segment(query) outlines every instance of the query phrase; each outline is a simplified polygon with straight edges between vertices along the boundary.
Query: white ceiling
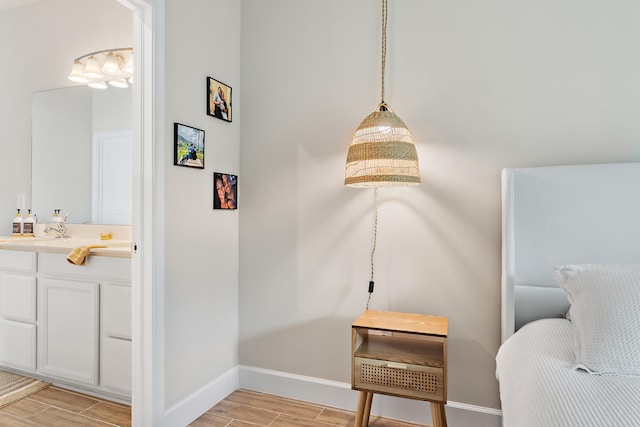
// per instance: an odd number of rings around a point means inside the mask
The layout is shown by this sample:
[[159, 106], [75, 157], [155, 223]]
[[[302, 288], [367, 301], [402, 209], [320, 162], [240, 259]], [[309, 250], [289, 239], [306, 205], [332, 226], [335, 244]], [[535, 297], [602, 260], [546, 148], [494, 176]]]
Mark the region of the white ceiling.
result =
[[38, 0], [0, 0], [0, 12], [22, 6], [33, 2]]

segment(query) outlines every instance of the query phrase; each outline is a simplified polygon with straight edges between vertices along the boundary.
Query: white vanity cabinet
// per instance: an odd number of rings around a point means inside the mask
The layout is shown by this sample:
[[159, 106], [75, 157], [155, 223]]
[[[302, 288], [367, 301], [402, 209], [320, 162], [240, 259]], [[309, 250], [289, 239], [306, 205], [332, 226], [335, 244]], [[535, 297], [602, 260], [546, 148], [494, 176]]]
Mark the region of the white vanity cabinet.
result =
[[30, 252], [3, 250], [0, 254], [0, 364], [17, 369], [31, 372], [36, 370], [36, 339], [37, 335], [36, 288], [36, 253]]
[[98, 256], [88, 256], [85, 266], [77, 266], [66, 262], [66, 255], [42, 252], [38, 258], [38, 287], [41, 294], [39, 311], [43, 314], [41, 333], [38, 340], [40, 362], [39, 369], [45, 374], [87, 386], [95, 386], [101, 390], [123, 396], [131, 396], [131, 366], [132, 362], [131, 335], [131, 263], [129, 258]]
[[0, 252], [0, 365], [31, 373], [52, 381], [127, 400], [131, 397], [131, 372], [132, 358], [131, 335], [131, 260], [127, 257], [90, 255], [83, 267], [67, 263], [65, 253], [4, 250]]

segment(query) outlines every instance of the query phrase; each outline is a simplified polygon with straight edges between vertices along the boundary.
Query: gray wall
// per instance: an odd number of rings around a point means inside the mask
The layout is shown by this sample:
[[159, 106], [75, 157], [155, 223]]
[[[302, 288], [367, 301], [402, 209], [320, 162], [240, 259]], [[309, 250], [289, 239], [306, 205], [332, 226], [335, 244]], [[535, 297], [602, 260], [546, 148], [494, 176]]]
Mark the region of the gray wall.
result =
[[[573, 163], [640, 161], [640, 5], [630, 0], [613, 2], [560, 0], [526, 1], [498, 0], [453, 2], [406, 0], [389, 2], [387, 101], [412, 131], [418, 149], [423, 183], [417, 187], [381, 190], [375, 291], [370, 308], [449, 316], [449, 400], [498, 409], [499, 405], [494, 359], [500, 339], [500, 174], [501, 168]], [[240, 218], [240, 364], [339, 381], [350, 382], [350, 324], [365, 309], [373, 222], [373, 191], [343, 187], [344, 165], [350, 138], [361, 120], [378, 105], [380, 90], [380, 9], [378, 1], [242, 0], [242, 72], [243, 92], [241, 164], [242, 197]]]

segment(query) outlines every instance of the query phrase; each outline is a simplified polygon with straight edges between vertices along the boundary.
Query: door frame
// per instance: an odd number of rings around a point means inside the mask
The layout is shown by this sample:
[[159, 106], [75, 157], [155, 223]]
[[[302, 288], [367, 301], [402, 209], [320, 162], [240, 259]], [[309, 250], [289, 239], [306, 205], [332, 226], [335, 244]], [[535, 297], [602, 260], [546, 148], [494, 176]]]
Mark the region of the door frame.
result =
[[164, 413], [164, 303], [164, 152], [165, 131], [164, 126], [164, 0], [115, 0], [133, 11], [133, 50], [135, 71], [133, 89], [133, 213], [132, 236], [132, 423], [133, 427], [162, 426]]

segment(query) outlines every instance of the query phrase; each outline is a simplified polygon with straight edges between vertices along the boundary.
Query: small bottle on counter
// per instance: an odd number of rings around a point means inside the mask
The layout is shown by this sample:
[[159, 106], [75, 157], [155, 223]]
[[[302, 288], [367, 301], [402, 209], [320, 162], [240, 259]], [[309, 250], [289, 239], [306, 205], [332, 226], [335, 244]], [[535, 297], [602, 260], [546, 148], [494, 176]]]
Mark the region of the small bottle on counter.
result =
[[51, 220], [52, 223], [59, 223], [63, 222], [62, 218], [60, 215], [60, 209], [56, 209], [55, 211], [54, 209], [54, 214]]
[[20, 212], [20, 209], [17, 209], [17, 213], [14, 219], [13, 220], [12, 233], [15, 237], [16, 236], [22, 235], [23, 231], [23, 221], [22, 216]]
[[33, 236], [34, 234], [34, 224], [35, 222], [33, 217], [31, 213], [31, 209], [28, 209], [28, 213], [23, 222], [23, 231], [22, 231], [25, 236]]

